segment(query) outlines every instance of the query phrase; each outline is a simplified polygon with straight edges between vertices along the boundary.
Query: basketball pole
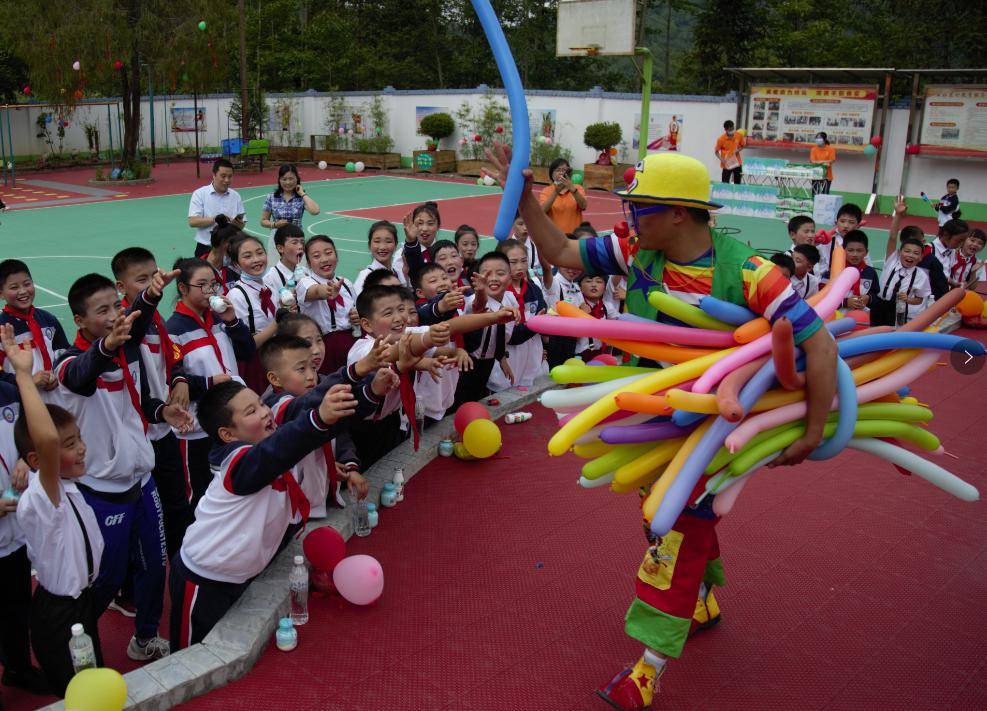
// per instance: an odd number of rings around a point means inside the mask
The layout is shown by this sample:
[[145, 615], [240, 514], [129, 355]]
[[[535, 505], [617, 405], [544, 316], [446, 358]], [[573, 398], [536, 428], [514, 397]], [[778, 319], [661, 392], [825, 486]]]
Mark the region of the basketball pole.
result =
[[650, 107], [652, 87], [653, 55], [648, 47], [635, 47], [635, 54], [643, 57], [642, 76], [641, 116], [639, 134], [638, 161], [644, 160], [647, 154], [649, 133], [650, 115]]

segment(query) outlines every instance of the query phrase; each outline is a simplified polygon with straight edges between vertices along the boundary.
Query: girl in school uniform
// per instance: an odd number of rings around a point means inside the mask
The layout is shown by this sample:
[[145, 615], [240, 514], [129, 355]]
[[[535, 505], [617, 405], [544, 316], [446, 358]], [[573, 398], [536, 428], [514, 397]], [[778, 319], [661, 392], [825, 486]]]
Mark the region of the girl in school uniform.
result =
[[476, 262], [479, 245], [479, 236], [477, 230], [469, 225], [463, 224], [458, 228], [454, 234], [454, 243], [463, 259], [463, 277], [468, 284], [476, 268]]
[[[212, 384], [232, 379], [241, 380], [237, 363], [251, 361], [257, 348], [247, 325], [238, 318], [229, 299], [222, 295], [222, 286], [215, 277], [213, 267], [202, 259], [179, 259], [174, 266], [181, 271], [176, 280], [179, 298], [175, 311], [165, 324], [172, 343], [179, 347], [190, 384], [190, 414], [195, 415], [198, 400]], [[212, 477], [208, 460], [211, 441], [196, 419], [193, 428], [186, 432], [176, 432], [179, 442], [186, 485], [186, 494], [193, 509], [205, 491]], [[212, 296], [218, 296], [215, 306], [224, 308], [221, 312], [214, 311], [209, 303]]]
[[[231, 260], [237, 265], [241, 277], [228, 288], [227, 296], [239, 320], [246, 324], [258, 348], [276, 333], [277, 294], [264, 283], [264, 273], [267, 263], [267, 254], [260, 240], [250, 235], [232, 244], [229, 251]], [[247, 386], [259, 394], [263, 393], [267, 386], [266, 377], [257, 353], [248, 361], [238, 363], [239, 372]], [[297, 305], [289, 308], [297, 310]]]
[[297, 289], [298, 301], [301, 312], [311, 317], [319, 326], [323, 333], [326, 355], [319, 372], [325, 375], [346, 365], [348, 352], [355, 342], [354, 329], [358, 324], [355, 309], [356, 289], [348, 280], [337, 276], [338, 255], [333, 241], [327, 235], [316, 235], [308, 240], [305, 246], [305, 252], [311, 272], [299, 282]]
[[406, 240], [403, 248], [395, 258], [395, 270], [403, 273], [408, 280], [414, 272], [430, 259], [430, 250], [435, 240], [441, 225], [441, 220], [437, 203], [429, 201], [417, 206], [411, 213], [404, 218], [403, 225]]
[[528, 253], [524, 244], [517, 239], [508, 239], [498, 244], [498, 251], [506, 256], [510, 265], [511, 281], [506, 290], [514, 297], [520, 311], [520, 321], [513, 329], [506, 345], [508, 359], [515, 378], [512, 383], [498, 363], [494, 365], [489, 382], [490, 389], [495, 392], [515, 386], [530, 387], [537, 376], [546, 372], [543, 344], [540, 336], [532, 331], [525, 325], [527, 318], [547, 311], [547, 304], [542, 290], [537, 282], [529, 277]]
[[210, 232], [211, 250], [202, 257], [212, 268], [216, 281], [222, 285], [221, 295], [225, 295], [230, 285], [236, 282], [240, 275], [230, 260], [228, 247], [244, 237], [244, 233], [236, 226], [228, 223], [218, 224]]
[[368, 233], [368, 248], [373, 258], [372, 262], [365, 268], [360, 271], [353, 285], [355, 298], [364, 289], [364, 281], [371, 272], [381, 269], [386, 269], [392, 273], [398, 278], [402, 285], [407, 284], [407, 279], [402, 270], [395, 265], [395, 252], [398, 246], [397, 229], [394, 224], [386, 220], [374, 222], [370, 227]]

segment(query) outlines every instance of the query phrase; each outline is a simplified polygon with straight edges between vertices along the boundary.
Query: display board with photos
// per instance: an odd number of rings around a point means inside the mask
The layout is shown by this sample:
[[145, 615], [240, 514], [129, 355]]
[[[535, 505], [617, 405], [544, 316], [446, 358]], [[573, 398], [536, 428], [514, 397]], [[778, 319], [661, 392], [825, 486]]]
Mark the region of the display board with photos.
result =
[[957, 153], [987, 154], [987, 86], [959, 85], [931, 85], [926, 88], [920, 140], [923, 152], [929, 152], [929, 146]]
[[818, 131], [826, 132], [830, 143], [838, 150], [863, 151], [870, 141], [878, 90], [876, 86], [820, 85], [751, 85], [747, 119], [748, 145], [785, 148], [810, 148]]

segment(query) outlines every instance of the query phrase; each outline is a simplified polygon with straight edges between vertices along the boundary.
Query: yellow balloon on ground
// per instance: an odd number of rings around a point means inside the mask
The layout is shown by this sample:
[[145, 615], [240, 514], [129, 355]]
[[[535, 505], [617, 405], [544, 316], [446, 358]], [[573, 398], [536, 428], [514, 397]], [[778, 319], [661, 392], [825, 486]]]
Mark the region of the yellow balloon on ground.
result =
[[496, 424], [488, 419], [478, 419], [470, 423], [463, 432], [463, 443], [468, 452], [473, 456], [479, 459], [487, 458], [498, 452], [502, 445], [502, 435]]
[[470, 461], [475, 461], [477, 458], [470, 454], [463, 443], [457, 441], [454, 445], [454, 455], [461, 460]]
[[[615, 402], [615, 393], [609, 393], [598, 401], [588, 406], [569, 421], [551, 438], [548, 444], [549, 453], [554, 456], [560, 456], [566, 453], [581, 436], [601, 421], [619, 409]], [[728, 349], [663, 369], [630, 384], [620, 391], [644, 394], [651, 394], [697, 377], [711, 365], [724, 357], [732, 351]]]
[[127, 689], [125, 680], [117, 671], [107, 668], [83, 669], [73, 677], [66, 688], [64, 703], [65, 708], [74, 711], [121, 711], [126, 701]]

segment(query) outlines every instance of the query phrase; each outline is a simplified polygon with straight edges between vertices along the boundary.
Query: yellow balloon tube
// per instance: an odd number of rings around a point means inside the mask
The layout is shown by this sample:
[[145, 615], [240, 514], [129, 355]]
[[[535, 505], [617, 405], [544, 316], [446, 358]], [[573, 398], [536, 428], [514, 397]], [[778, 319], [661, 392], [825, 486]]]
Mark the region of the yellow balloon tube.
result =
[[680, 447], [660, 478], [654, 483], [648, 495], [643, 503], [642, 510], [645, 519], [651, 521], [658, 509], [663, 498], [684, 464], [696, 446], [715, 420], [715, 418], [708, 418], [687, 437]]
[[659, 290], [654, 290], [648, 294], [648, 302], [659, 311], [665, 313], [679, 321], [699, 328], [724, 331], [733, 331], [735, 327], [712, 317], [697, 307], [679, 300], [669, 294]]
[[678, 438], [676, 439], [663, 441], [636, 459], [621, 466], [614, 473], [614, 484], [631, 489], [643, 486], [653, 481], [657, 474], [657, 470], [665, 464], [671, 461], [675, 454], [686, 438]]

